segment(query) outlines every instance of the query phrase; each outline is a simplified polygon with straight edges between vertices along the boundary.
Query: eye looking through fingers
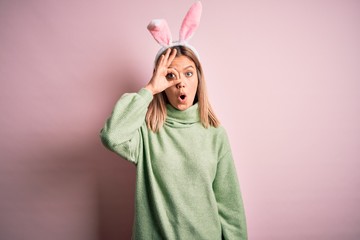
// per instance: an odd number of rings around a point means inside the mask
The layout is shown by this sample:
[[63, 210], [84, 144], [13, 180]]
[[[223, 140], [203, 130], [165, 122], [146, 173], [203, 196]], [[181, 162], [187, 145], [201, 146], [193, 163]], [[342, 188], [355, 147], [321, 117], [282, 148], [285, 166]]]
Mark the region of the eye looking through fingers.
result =
[[167, 74], [166, 77], [169, 81], [170, 80], [176, 79], [176, 75], [173, 73], [171, 72]]
[[176, 70], [172, 69], [169, 68], [166, 77], [168, 80], [174, 80], [178, 79], [178, 72], [177, 74]]

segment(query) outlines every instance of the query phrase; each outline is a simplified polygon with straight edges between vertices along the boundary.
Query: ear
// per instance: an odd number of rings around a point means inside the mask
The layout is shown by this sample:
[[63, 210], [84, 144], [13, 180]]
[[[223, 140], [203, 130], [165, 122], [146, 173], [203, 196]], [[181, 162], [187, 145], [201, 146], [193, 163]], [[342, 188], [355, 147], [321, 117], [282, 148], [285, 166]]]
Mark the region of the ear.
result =
[[154, 19], [156, 20], [152, 20], [147, 27], [147, 28], [150, 32], [154, 38], [159, 44], [163, 46], [167, 46], [171, 45], [172, 42], [172, 38], [170, 30], [166, 20], [162, 19]]
[[188, 11], [183, 21], [181, 26], [180, 31], [179, 41], [182, 42], [189, 40], [192, 36], [198, 27], [199, 26], [202, 10], [202, 5], [200, 1], [195, 2]]

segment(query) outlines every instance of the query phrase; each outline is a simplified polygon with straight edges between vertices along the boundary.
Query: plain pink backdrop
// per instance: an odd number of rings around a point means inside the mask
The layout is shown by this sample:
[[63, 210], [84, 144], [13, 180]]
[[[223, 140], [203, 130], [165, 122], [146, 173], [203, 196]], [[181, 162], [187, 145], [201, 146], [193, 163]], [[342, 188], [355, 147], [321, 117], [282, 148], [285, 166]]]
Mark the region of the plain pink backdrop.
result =
[[[294, 0], [214, 1], [204, 0], [202, 21], [199, 29], [191, 41], [200, 53], [207, 81], [210, 98], [216, 112], [229, 134], [244, 199], [248, 223], [249, 239], [299, 240], [360, 239], [360, 123], [360, 2], [356, 0], [320, 0], [306, 1]], [[159, 48], [145, 28], [152, 18], [166, 18], [176, 40], [182, 19], [193, 0], [174, 1], [164, 0], [107, 1], [83, 0], [62, 1], [42, 0], [16, 1], [0, 0], [0, 109], [1, 113], [0, 168], [0, 239], [5, 240], [29, 239], [78, 240], [129, 239], [131, 234], [135, 181], [135, 167], [101, 146], [98, 134], [118, 98], [125, 92], [136, 92], [147, 83], [151, 76], [154, 57]]]

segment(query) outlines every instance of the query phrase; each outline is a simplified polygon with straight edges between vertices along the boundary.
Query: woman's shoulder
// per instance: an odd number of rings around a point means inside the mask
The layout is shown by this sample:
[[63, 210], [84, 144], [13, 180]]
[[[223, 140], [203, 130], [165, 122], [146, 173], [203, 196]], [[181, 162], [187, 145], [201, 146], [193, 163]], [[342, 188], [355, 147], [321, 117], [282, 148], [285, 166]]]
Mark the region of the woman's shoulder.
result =
[[224, 126], [221, 125], [217, 127], [211, 126], [208, 129], [207, 127], [208, 134], [209, 134], [215, 138], [219, 141], [228, 141], [228, 135], [226, 130]]
[[209, 139], [213, 139], [211, 140], [213, 143], [213, 147], [214, 149], [219, 155], [219, 158], [221, 158], [220, 156], [224, 156], [225, 154], [231, 150], [230, 143], [229, 141], [227, 132], [224, 126], [221, 125], [217, 127], [209, 127], [208, 130], [207, 129], [209, 136], [208, 134]]
[[215, 134], [223, 135], [227, 135], [225, 127], [222, 125], [220, 125], [216, 127], [212, 126], [209, 127], [208, 130]]

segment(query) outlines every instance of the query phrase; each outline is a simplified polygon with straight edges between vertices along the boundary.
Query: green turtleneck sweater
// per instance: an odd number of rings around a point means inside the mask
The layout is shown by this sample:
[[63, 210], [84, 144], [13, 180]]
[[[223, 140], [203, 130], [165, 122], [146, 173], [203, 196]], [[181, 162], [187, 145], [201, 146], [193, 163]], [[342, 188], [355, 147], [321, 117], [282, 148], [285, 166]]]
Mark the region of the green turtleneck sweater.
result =
[[212, 127], [204, 128], [200, 121], [197, 103], [184, 111], [180, 111], [167, 104], [167, 117], [165, 123], [159, 132], [155, 133], [147, 128], [145, 121], [147, 109], [153, 97], [147, 89], [141, 89], [138, 93], [124, 94], [116, 104], [112, 114], [101, 131], [101, 138], [105, 146], [136, 165], [137, 170], [136, 185], [135, 220], [133, 230], [133, 238], [139, 240], [159, 239], [174, 240], [194, 240], [247, 239], [247, 233], [245, 217], [237, 176], [229, 144], [225, 130], [221, 127], [216, 128]]

